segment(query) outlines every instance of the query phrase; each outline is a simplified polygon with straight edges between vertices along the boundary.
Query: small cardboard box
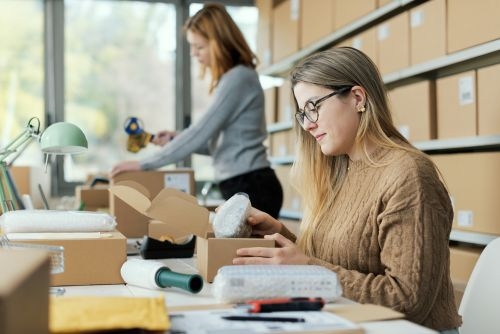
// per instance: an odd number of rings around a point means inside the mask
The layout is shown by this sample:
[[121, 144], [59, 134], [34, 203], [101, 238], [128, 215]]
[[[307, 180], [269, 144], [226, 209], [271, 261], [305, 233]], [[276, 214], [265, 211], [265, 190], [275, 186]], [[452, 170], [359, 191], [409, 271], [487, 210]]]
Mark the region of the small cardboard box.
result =
[[26, 166], [10, 166], [10, 172], [17, 189], [18, 194], [21, 196], [25, 194], [30, 195], [34, 208], [37, 209], [44, 208], [43, 199], [38, 186], [40, 186], [44, 192], [45, 196], [49, 197], [51, 180], [50, 171], [45, 171], [44, 167]]
[[[133, 181], [141, 185], [148, 194], [148, 198], [152, 198], [158, 194], [163, 188], [173, 188], [178, 189], [188, 194], [195, 195], [194, 171], [191, 169], [173, 169], [175, 170], [147, 171], [139, 171], [120, 173], [113, 178], [110, 185], [123, 181]], [[123, 201], [112, 194], [109, 194], [110, 214], [116, 217], [117, 225], [117, 229], [127, 237], [132, 238], [140, 238], [148, 233], [148, 223], [150, 219]]]
[[27, 249], [23, 250], [15, 249], [10, 250], [0, 248], [0, 266], [1, 270], [0, 279], [0, 333], [7, 334], [30, 333], [38, 333], [42, 334], [49, 333], [49, 327], [48, 323], [49, 315], [49, 299], [48, 295], [49, 283], [49, 257], [47, 252], [39, 250]]
[[236, 249], [247, 247], [275, 247], [274, 240], [251, 238], [213, 238], [211, 234], [211, 226], [209, 222], [209, 212], [205, 207], [198, 205], [196, 198], [178, 190], [167, 188], [163, 189], [151, 201], [143, 191], [145, 189], [133, 181], [124, 181], [111, 186], [110, 191], [116, 196], [133, 207], [139, 212], [154, 220], [159, 221], [168, 226], [171, 238], [176, 239], [180, 237], [192, 234], [197, 235], [197, 266], [202, 277], [208, 282], [212, 282], [217, 271], [222, 266], [232, 264], [232, 260], [236, 255]]
[[89, 185], [83, 185], [75, 187], [75, 195], [77, 202], [82, 204], [84, 206], [84, 210], [89, 211], [96, 211], [100, 209], [109, 209], [109, 185], [97, 185], [92, 187]]
[[127, 244], [126, 239], [119, 231], [112, 232], [104, 232], [100, 238], [76, 238], [72, 237], [72, 233], [64, 233], [67, 237], [61, 236], [61, 239], [27, 240], [16, 240], [16, 242], [24, 242], [48, 245], [60, 246], [64, 246], [64, 272], [51, 275], [51, 286], [80, 285], [109, 284], [124, 284], [120, 271], [121, 267], [126, 260], [126, 248]]

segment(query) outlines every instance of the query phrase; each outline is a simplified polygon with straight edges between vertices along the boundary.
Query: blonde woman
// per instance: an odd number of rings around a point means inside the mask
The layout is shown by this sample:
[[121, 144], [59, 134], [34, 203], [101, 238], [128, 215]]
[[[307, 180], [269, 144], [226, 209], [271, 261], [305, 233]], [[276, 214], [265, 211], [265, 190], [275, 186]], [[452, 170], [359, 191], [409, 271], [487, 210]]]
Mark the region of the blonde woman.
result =
[[247, 193], [253, 206], [278, 218], [283, 199], [282, 188], [268, 160], [264, 142], [267, 137], [264, 109], [264, 94], [255, 69], [257, 60], [237, 26], [222, 4], [208, 3], [187, 21], [184, 27], [193, 58], [197, 59], [201, 67], [201, 77], [209, 72], [211, 81], [210, 92], [214, 94], [213, 101], [199, 121], [181, 132], [161, 131], [155, 138], [154, 143], [163, 147], [159, 153], [140, 161], [126, 161], [118, 164], [111, 170], [111, 177], [123, 171], [155, 169], [184, 159], [193, 153], [212, 155], [216, 180], [225, 199], [229, 198], [237, 192]]
[[239, 250], [233, 264], [309, 264], [322, 265], [336, 272], [343, 288], [344, 296], [361, 303], [376, 303], [404, 313], [409, 320], [445, 333], [456, 333], [462, 321], [456, 309], [450, 276], [448, 239], [451, 229], [453, 214], [450, 198], [435, 166], [427, 156], [412, 146], [395, 128], [392, 121], [383, 82], [375, 65], [365, 54], [353, 48], [335, 48], [309, 56], [291, 71], [291, 80], [297, 108], [296, 116], [297, 122], [298, 149], [292, 175], [301, 194], [305, 210], [298, 238], [275, 219], [255, 209], [248, 221], [253, 227], [253, 232], [275, 240], [280, 248], [248, 248]]

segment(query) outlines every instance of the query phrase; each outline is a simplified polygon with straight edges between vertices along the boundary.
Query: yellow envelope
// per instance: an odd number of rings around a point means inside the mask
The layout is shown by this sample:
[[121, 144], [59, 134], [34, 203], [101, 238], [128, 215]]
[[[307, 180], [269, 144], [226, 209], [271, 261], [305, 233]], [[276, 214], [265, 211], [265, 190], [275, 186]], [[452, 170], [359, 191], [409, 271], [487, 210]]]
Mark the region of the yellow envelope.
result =
[[151, 298], [135, 297], [81, 296], [70, 297], [61, 296], [57, 297], [51, 297], [50, 304], [50, 319], [49, 324], [51, 333], [70, 333], [86, 331], [98, 331], [124, 329], [141, 329], [153, 331], [163, 331], [170, 328], [170, 324], [163, 296]]

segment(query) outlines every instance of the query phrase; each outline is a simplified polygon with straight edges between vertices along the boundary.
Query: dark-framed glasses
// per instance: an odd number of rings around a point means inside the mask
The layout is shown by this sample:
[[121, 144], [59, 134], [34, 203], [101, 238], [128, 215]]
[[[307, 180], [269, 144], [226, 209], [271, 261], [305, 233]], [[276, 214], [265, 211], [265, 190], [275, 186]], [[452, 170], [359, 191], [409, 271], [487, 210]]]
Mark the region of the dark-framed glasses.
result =
[[301, 126], [304, 126], [304, 118], [307, 118], [308, 121], [312, 123], [316, 123], [319, 117], [318, 108], [319, 104], [323, 102], [329, 98], [334, 96], [338, 94], [341, 94], [346, 92], [352, 88], [352, 86], [344, 86], [316, 100], [312, 101], [311, 100], [307, 101], [305, 105], [303, 110], [299, 109], [295, 114], [296, 119]]

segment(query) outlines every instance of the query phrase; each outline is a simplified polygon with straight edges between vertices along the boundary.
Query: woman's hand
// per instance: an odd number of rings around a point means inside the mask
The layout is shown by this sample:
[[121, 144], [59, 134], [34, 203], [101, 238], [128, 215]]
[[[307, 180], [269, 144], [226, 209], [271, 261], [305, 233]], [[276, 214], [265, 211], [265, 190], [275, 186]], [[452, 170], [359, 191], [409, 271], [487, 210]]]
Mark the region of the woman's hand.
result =
[[247, 223], [252, 226], [252, 234], [262, 236], [276, 233], [280, 233], [282, 228], [282, 223], [277, 220], [268, 214], [264, 212], [252, 207], [249, 212], [249, 216], [247, 219]]
[[233, 264], [237, 265], [256, 264], [299, 264], [303, 265], [308, 264], [310, 259], [300, 250], [297, 245], [280, 234], [276, 233], [275, 234], [263, 236], [266, 239], [275, 240], [277, 248], [261, 247], [242, 248], [237, 250], [237, 257], [233, 259]]
[[141, 170], [141, 168], [138, 161], [124, 161], [120, 163], [119, 163], [113, 167], [110, 173], [110, 178], [112, 178], [118, 174], [123, 172], [130, 171], [136, 171]]
[[163, 146], [169, 142], [175, 137], [176, 133], [177, 132], [164, 130], [163, 131], [159, 131], [154, 137], [151, 142], [156, 145], [161, 146]]

